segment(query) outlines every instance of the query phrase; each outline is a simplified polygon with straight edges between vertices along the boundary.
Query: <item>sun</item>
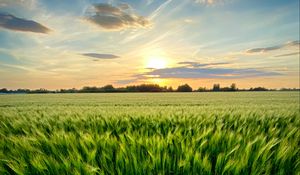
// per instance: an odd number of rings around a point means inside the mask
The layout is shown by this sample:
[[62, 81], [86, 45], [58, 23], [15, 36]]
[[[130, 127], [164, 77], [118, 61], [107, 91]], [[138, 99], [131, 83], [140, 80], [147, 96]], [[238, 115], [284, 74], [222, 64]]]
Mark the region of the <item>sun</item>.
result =
[[161, 69], [166, 68], [167, 63], [166, 59], [162, 58], [164, 57], [154, 56], [156, 57], [152, 56], [154, 57], [149, 57], [147, 62], [146, 65], [147, 68], [157, 69]]

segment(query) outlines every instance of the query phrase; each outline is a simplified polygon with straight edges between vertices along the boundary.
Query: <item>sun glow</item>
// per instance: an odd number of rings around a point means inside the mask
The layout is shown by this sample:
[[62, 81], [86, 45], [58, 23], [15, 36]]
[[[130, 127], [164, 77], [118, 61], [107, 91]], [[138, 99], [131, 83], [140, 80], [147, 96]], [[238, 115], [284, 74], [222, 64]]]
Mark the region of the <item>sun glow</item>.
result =
[[160, 57], [154, 56], [156, 57], [149, 57], [148, 62], [147, 60], [146, 66], [147, 68], [158, 69], [166, 68], [167, 62], [165, 58], [161, 57]]
[[147, 80], [147, 83], [153, 84], [157, 84], [161, 86], [165, 86], [167, 83], [166, 79], [158, 78], [151, 78]]

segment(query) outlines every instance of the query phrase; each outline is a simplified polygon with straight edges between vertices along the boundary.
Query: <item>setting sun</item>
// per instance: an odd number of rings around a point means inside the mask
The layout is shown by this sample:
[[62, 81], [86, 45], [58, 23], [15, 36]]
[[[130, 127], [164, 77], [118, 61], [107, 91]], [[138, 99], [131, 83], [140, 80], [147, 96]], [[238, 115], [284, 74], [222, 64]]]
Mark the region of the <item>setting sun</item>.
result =
[[148, 60], [147, 65], [146, 63], [146, 68], [159, 69], [166, 68], [167, 63], [166, 59], [162, 57], [157, 57], [158, 56], [154, 57], [150, 57]]

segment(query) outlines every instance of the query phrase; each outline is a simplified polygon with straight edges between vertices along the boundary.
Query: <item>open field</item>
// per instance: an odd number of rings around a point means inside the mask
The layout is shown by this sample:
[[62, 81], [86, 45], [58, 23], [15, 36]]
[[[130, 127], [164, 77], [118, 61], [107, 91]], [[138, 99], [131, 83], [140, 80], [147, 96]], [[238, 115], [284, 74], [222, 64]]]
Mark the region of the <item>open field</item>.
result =
[[162, 93], [84, 94], [53, 94], [31, 95], [0, 95], [0, 174], [244, 174], [286, 174], [291, 175], [300, 173], [300, 131], [299, 92], [228, 92], [226, 93]]

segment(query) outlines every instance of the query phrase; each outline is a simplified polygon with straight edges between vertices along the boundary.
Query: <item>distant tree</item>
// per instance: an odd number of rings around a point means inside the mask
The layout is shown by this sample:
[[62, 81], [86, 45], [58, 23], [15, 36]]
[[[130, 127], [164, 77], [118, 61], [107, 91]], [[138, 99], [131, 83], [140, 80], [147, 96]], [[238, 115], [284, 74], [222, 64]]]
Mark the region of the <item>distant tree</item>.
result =
[[[174, 91], [181, 92], [191, 92], [193, 91], [191, 87], [187, 84], [182, 85], [180, 86], [175, 90], [170, 86], [171, 87], [164, 86], [162, 87], [157, 84], [142, 84], [140, 85], [134, 85], [123, 87], [114, 88], [113, 85], [107, 85], [102, 87], [98, 87], [94, 86], [92, 87], [86, 86], [79, 90], [74, 88], [70, 89], [50, 90], [49, 90], [42, 88], [33, 90], [27, 89], [23, 89], [11, 90], [4, 88], [0, 88], [0, 93], [4, 94], [11, 93], [95, 93], [116, 92], [176, 92]], [[207, 89], [204, 87], [200, 87], [196, 90], [194, 90], [198, 92], [217, 91], [279, 91], [276, 89], [269, 89], [262, 87], [254, 87], [256, 88], [251, 87], [250, 89], [239, 89], [237, 88], [235, 83], [232, 83], [230, 87], [220, 87], [220, 84], [214, 84], [212, 89]], [[298, 88], [281, 88], [280, 91], [300, 91], [300, 89]]]
[[220, 91], [220, 84], [214, 84], [213, 87], [212, 91]]
[[9, 91], [5, 88], [1, 88], [3, 89], [0, 89], [0, 93], [7, 93]]
[[268, 91], [268, 89], [263, 87], [257, 87], [253, 88], [250, 88], [249, 91]]
[[74, 93], [78, 92], [78, 90], [74, 88], [70, 89], [61, 89], [58, 91], [55, 92], [58, 93], [60, 92], [61, 93]]
[[281, 88], [280, 91], [299, 91], [300, 89], [294, 88]]
[[225, 92], [232, 91], [237, 91], [236, 84], [234, 83], [229, 87], [220, 87], [220, 85], [218, 84], [214, 84], [213, 89], [213, 91], [221, 91]]
[[169, 92], [173, 92], [174, 91], [172, 86], [171, 86], [169, 87], [168, 87], [167, 91]]
[[137, 92], [137, 87], [134, 85], [130, 85], [132, 86], [126, 86], [126, 91], [129, 92]]
[[226, 91], [224, 92], [228, 91], [231, 91], [231, 88], [229, 87], [223, 87], [219, 89], [221, 90], [219, 91]]
[[164, 92], [168, 91], [168, 87], [166, 86], [164, 86], [163, 89]]
[[231, 91], [236, 91], [237, 89], [236, 84], [234, 83], [232, 83], [230, 87]]
[[17, 93], [29, 93], [31, 91], [28, 89], [18, 89], [14, 92]]
[[164, 89], [157, 84], [142, 84], [138, 86], [137, 87], [138, 92], [162, 92], [163, 90]]
[[115, 88], [111, 85], [107, 85], [103, 87], [102, 88], [104, 92], [114, 92], [115, 90]]
[[80, 92], [89, 93], [93, 93], [101, 91], [98, 89], [100, 88], [94, 87], [96, 86], [92, 87], [84, 86], [86, 87], [83, 87], [80, 91]]
[[115, 91], [113, 92], [128, 92], [128, 90], [124, 87], [118, 87], [120, 88], [115, 88]]
[[185, 85], [178, 86], [177, 91], [180, 92], [192, 92], [192, 88], [187, 84], [183, 84]]
[[30, 91], [30, 93], [54, 93], [54, 91], [51, 91], [43, 88], [39, 88], [41, 89], [38, 89]]
[[198, 92], [206, 92], [208, 90], [204, 87], [199, 87], [197, 91]]

